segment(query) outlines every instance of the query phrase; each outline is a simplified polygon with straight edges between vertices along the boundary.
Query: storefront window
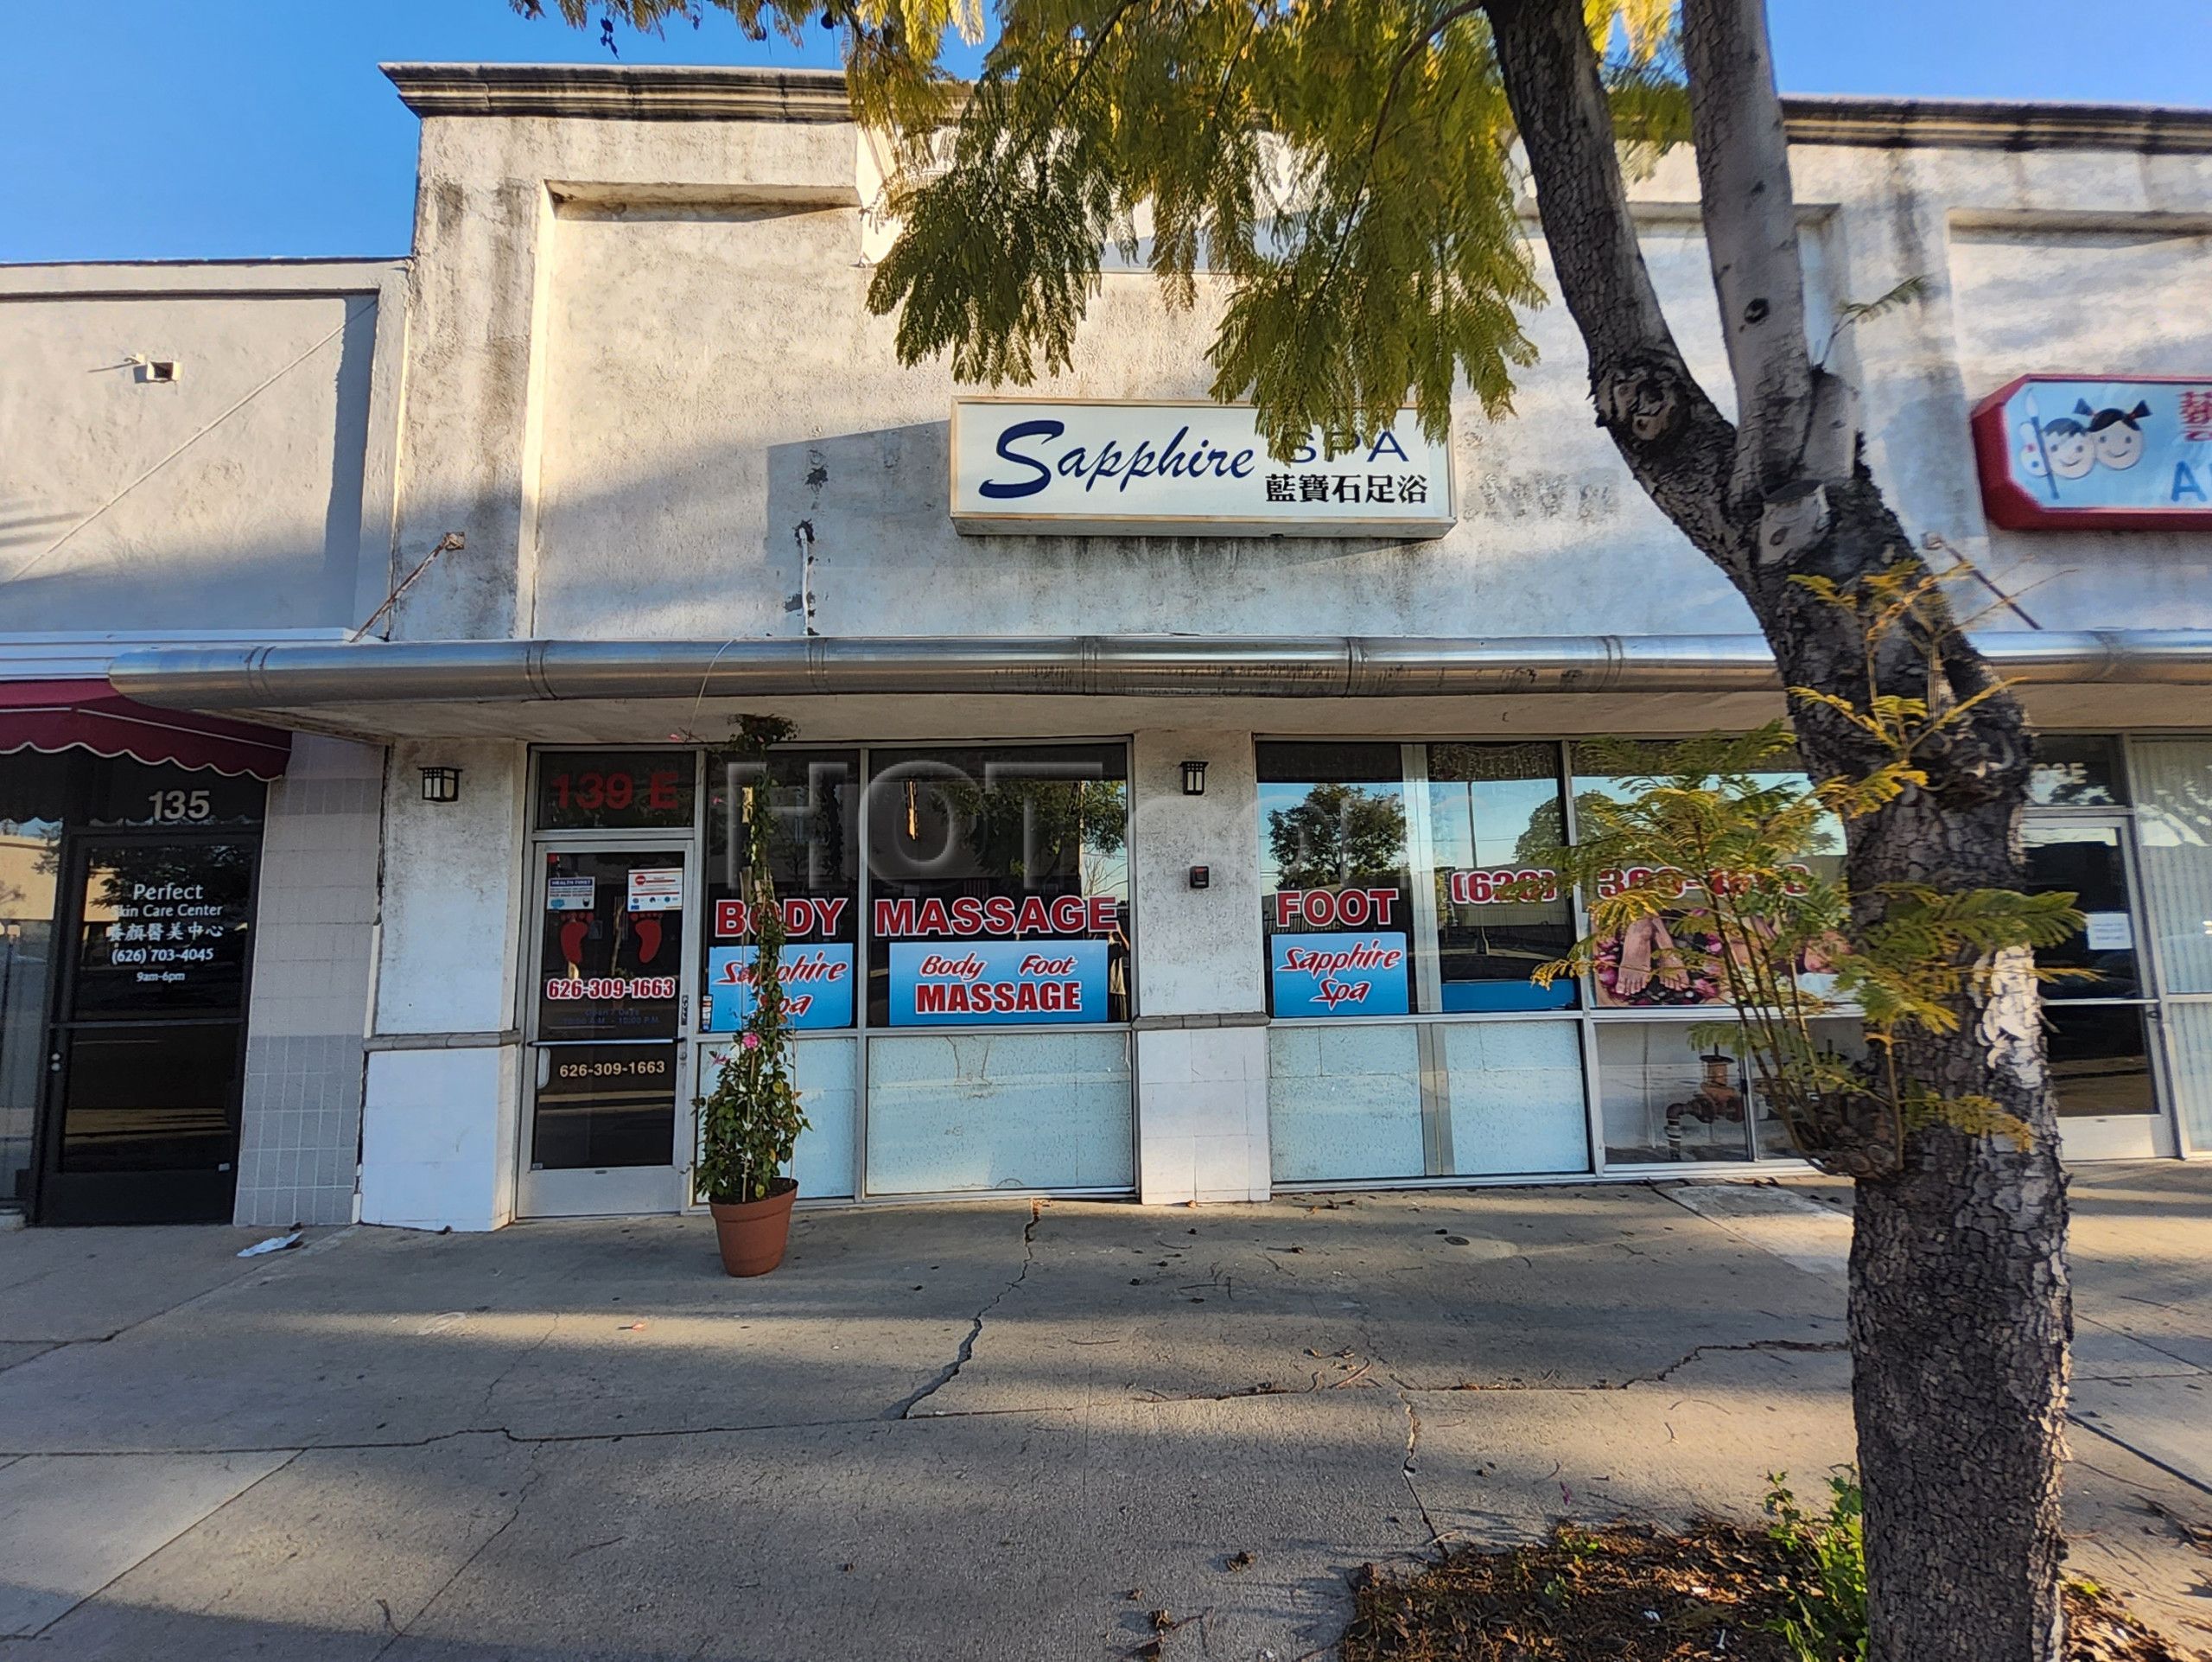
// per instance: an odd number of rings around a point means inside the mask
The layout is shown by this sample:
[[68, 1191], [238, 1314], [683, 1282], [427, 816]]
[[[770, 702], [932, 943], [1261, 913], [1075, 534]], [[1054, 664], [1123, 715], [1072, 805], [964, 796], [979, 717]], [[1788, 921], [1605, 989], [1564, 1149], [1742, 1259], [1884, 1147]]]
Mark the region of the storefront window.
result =
[[2075, 906], [2085, 914], [2085, 927], [2065, 943], [2037, 951], [2038, 966], [2086, 971], [2094, 978], [2069, 978], [2046, 983], [2042, 991], [2045, 1001], [2135, 999], [2142, 993], [2126, 877], [2121, 830], [2117, 825], [2069, 825], [2063, 823], [2027, 825], [2023, 834], [2029, 866], [2027, 892], [2067, 891], [2075, 895]]
[[1541, 990], [1529, 979], [1534, 967], [1564, 954], [1573, 941], [1571, 898], [1541, 856], [1560, 838], [1561, 797], [1556, 744], [1281, 743], [1259, 746], [1261, 888], [1271, 1014], [1281, 1018], [1536, 1010], [1573, 1006], [1578, 995], [1569, 981]]
[[[1615, 1019], [1599, 1024], [1597, 1035], [1601, 1120], [1607, 1162], [1614, 1165], [1726, 1162], [1796, 1156], [1787, 1125], [1761, 1094], [1749, 1065], [1730, 1054], [1691, 1042], [1692, 1022]], [[1856, 1020], [1837, 1019], [1814, 1023], [1815, 1043], [1835, 1056], [1863, 1056], [1866, 1043]]]
[[[849, 1028], [855, 1023], [859, 917], [858, 858], [859, 758], [855, 751], [778, 753], [769, 762], [772, 868], [787, 939], [779, 958], [791, 1026], [800, 1031]], [[702, 1033], [730, 1033], [741, 1025], [752, 1009], [753, 946], [741, 880], [761, 765], [741, 755], [709, 756]]]
[[1606, 1159], [1611, 1163], [1686, 1162], [1749, 1160], [1751, 1156], [1749, 1123], [1751, 1092], [1744, 1066], [1724, 1053], [1701, 1050], [1689, 1041], [1688, 1023], [1627, 1021], [1600, 1025], [1597, 1037], [1601, 1111]]
[[893, 1028], [1095, 1024], [1131, 1018], [1127, 752], [1119, 744], [954, 748], [873, 752], [868, 807], [870, 1025]]
[[2106, 735], [2049, 735], [2037, 737], [2030, 793], [2031, 803], [2039, 806], [2061, 807], [2113, 806], [2126, 804], [2120, 741]]
[[[1726, 1004], [1732, 999], [1728, 965], [1750, 949], [1745, 942], [1726, 940], [1700, 886], [1684, 876], [1681, 905], [1641, 920], [1599, 947], [1593, 993], [1599, 1009], [1656, 1009]], [[1585, 753], [1579, 752], [1573, 786], [1578, 805], [1630, 799], [1638, 782], [1628, 774], [1583, 771]], [[1832, 816], [1826, 818], [1803, 861], [1808, 874], [1834, 880], [1840, 877], [1845, 848], [1841, 824]], [[1762, 786], [1804, 785], [1805, 774], [1778, 757], [1752, 779]], [[1828, 963], [1817, 949], [1810, 949], [1797, 966], [1798, 974], [1816, 989], [1828, 972]], [[1601, 897], [1614, 885], [1644, 882], [1651, 874], [1633, 869], [1601, 876], [1597, 888]], [[1655, 743], [1649, 750], [1655, 761], [1665, 747]]]
[[693, 826], [696, 758], [690, 750], [633, 750], [549, 751], [538, 758], [536, 824], [537, 830], [649, 829], [689, 831]]
[[1529, 979], [1532, 968], [1565, 955], [1574, 939], [1570, 897], [1541, 855], [1561, 840], [1559, 752], [1554, 744], [1483, 745], [1452, 743], [1427, 746], [1428, 816], [1437, 926], [1440, 1008], [1446, 1011], [1516, 1010], [1571, 1006], [1577, 990], [1568, 977], [1541, 990]]
[[1412, 970], [1413, 890], [1408, 850], [1408, 799], [1403, 745], [1375, 743], [1272, 743], [1258, 746], [1261, 905], [1268, 953], [1269, 1009], [1275, 1018], [1404, 1015], [1419, 1009]]
[[54, 946], [54, 928], [68, 758], [25, 750], [0, 757], [0, 1203], [28, 1200], [39, 1099], [46, 1076], [48, 995]]
[[[2138, 828], [2150, 933], [2155, 939], [2164, 991], [2171, 995], [2212, 995], [2212, 738], [2139, 740], [2133, 747], [2142, 789]], [[2212, 1095], [2208, 1096], [2206, 1132], [2212, 1142]]]
[[2077, 1005], [2047, 1009], [2047, 1047], [2058, 1113], [2061, 1118], [2152, 1114], [2156, 1108], [2141, 1006], [2116, 1003]]
[[545, 851], [536, 1035], [539, 1041], [668, 1040], [677, 1034], [684, 919], [685, 856], [681, 852], [579, 850]]

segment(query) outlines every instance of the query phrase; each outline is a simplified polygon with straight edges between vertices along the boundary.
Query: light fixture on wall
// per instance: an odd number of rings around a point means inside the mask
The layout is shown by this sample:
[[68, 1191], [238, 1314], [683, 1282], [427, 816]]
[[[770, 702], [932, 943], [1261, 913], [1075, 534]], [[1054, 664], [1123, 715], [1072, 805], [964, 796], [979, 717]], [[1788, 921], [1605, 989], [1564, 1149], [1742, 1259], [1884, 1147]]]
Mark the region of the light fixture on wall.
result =
[[434, 803], [450, 803], [457, 800], [461, 768], [449, 767], [424, 767], [420, 769], [423, 800]]
[[1183, 794], [1193, 797], [1203, 796], [1205, 790], [1205, 775], [1208, 764], [1205, 761], [1190, 760], [1181, 763]]

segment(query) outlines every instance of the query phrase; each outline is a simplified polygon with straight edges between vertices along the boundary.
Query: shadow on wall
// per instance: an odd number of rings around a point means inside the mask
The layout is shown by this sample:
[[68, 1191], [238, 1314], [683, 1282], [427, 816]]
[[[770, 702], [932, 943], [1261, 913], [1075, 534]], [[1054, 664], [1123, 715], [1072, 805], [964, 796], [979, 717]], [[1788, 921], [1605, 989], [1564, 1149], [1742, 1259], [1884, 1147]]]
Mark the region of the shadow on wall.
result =
[[[1558, 633], [1564, 593], [1586, 610], [1589, 590], [1573, 575], [1496, 546], [1469, 525], [1476, 517], [1526, 519], [1540, 511], [1532, 502], [1511, 512], [1459, 481], [1461, 527], [1446, 539], [960, 535], [950, 524], [949, 423], [936, 422], [834, 435], [769, 449], [766, 556], [789, 632], [827, 634], [1194, 633], [1244, 634], [1289, 632], [1407, 634]], [[1616, 618], [1572, 627], [1750, 629], [1750, 615], [1715, 572], [1652, 513], [1653, 526], [1637, 528], [1635, 542], [1656, 537], [1676, 544], [1681, 570], [1669, 574], [1684, 611], [1680, 622], [1650, 621], [1648, 592]], [[1586, 487], [1563, 494], [1555, 516], [1571, 519], [1585, 507]], [[711, 636], [696, 615], [676, 627]], [[1619, 548], [1616, 538], [1591, 551], [1603, 558]]]
[[[371, 380], [380, 309], [373, 296], [350, 295], [335, 346], [312, 349], [251, 396], [204, 423], [179, 422], [168, 455], [134, 480], [118, 460], [118, 476], [99, 480], [60, 509], [53, 494], [0, 494], [0, 617], [9, 631], [99, 632], [327, 628], [353, 626], [365, 561], [381, 569], [390, 557], [384, 545], [361, 546]], [[327, 444], [330, 468], [316, 518], [299, 517], [294, 533], [271, 523], [272, 500], [280, 494], [305, 508], [308, 493], [270, 476]], [[297, 379], [327, 377], [327, 441], [290, 443], [280, 423], [299, 406]], [[220, 526], [218, 535], [197, 540], [175, 538], [172, 527], [184, 519]], [[289, 381], [291, 396], [280, 408], [260, 400]], [[130, 377], [132, 365], [101, 364], [89, 373]], [[147, 399], [168, 398], [174, 389], [146, 386]]]

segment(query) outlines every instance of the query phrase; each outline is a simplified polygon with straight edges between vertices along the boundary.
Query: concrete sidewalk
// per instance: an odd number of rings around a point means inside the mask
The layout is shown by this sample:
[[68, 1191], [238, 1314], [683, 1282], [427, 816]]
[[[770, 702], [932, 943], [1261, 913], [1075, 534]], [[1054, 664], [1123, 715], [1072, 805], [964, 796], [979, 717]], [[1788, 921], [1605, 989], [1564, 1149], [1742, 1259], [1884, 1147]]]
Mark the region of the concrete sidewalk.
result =
[[[1292, 1659], [1333, 1641], [1359, 1564], [1409, 1565], [1437, 1539], [1510, 1539], [1573, 1518], [1754, 1512], [1769, 1469], [1809, 1487], [1851, 1448], [1840, 1272], [1849, 1197], [1834, 1185], [1554, 1188], [1315, 1198], [1217, 1211], [1013, 1201], [801, 1215], [785, 1268], [755, 1283], [721, 1278], [702, 1219], [534, 1225], [483, 1238], [344, 1230], [274, 1258], [239, 1262], [240, 1231], [18, 1232], [0, 1245], [0, 1657], [346, 1659], [917, 1657], [1104, 1658], [1129, 1654], [1167, 1610], [1166, 1656]], [[2089, 1170], [2076, 1181], [2082, 1373], [2068, 1509], [2076, 1570], [2134, 1590], [2145, 1614], [2190, 1640], [2211, 1643], [2212, 1508], [2212, 1168], [2170, 1165]]]

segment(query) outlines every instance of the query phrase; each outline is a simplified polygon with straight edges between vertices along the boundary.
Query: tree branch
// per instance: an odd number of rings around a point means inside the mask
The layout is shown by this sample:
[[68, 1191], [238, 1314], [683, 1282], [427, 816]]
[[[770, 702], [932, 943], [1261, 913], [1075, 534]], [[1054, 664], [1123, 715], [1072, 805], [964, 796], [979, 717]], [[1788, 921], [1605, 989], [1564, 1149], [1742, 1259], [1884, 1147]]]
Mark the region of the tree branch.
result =
[[1726, 487], [1735, 451], [1736, 432], [1689, 371], [1669, 327], [1642, 255], [1622, 174], [1609, 102], [1580, 0], [1486, 0], [1503, 83], [1536, 184], [1538, 209], [1560, 290], [1589, 352], [1592, 394], [1600, 423], [1608, 429], [1639, 482], [1673, 523], [1749, 592], [1754, 582], [1746, 527], [1731, 520]]
[[1706, 240], [1738, 402], [1736, 457], [1731, 481], [1732, 505], [1739, 515], [1764, 510], [1760, 557], [1772, 564], [1817, 543], [1827, 525], [1827, 491], [1850, 478], [1855, 411], [1841, 381], [1813, 366], [1808, 341], [1797, 222], [1783, 118], [1776, 89], [1764, 0], [1682, 0], [1682, 39]]

